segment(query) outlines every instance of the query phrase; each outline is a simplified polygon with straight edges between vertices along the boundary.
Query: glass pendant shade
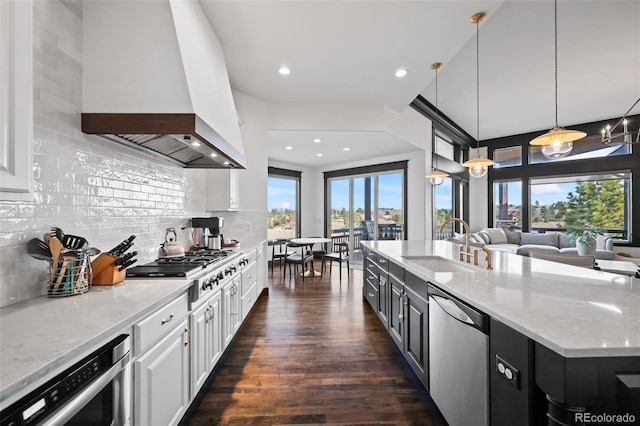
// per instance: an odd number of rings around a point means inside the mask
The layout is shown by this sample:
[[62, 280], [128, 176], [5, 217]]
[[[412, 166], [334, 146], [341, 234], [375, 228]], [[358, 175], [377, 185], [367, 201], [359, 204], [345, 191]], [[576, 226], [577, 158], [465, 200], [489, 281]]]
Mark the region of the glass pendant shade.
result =
[[548, 158], [553, 159], [561, 158], [567, 156], [571, 151], [573, 147], [573, 141], [575, 141], [586, 137], [586, 133], [581, 131], [570, 130], [554, 127], [553, 129], [546, 133], [537, 137], [530, 141], [530, 145], [541, 146], [541, 150], [543, 155]]
[[441, 171], [437, 169], [434, 169], [434, 171], [426, 175], [425, 177], [430, 179], [431, 184], [435, 186], [437, 186], [443, 183], [444, 177], [450, 176], [449, 175], [449, 174], [445, 172]]
[[469, 173], [471, 177], [478, 178], [485, 176], [487, 174], [489, 166], [493, 166], [495, 164], [492, 160], [484, 158], [479, 156], [479, 157], [467, 161], [462, 164], [465, 167], [469, 168]]
[[548, 145], [544, 145], [540, 148], [542, 153], [546, 158], [555, 159], [566, 157], [572, 150], [573, 146], [573, 142], [569, 141], [567, 142], [563, 142], [559, 140], [555, 140], [552, 144]]

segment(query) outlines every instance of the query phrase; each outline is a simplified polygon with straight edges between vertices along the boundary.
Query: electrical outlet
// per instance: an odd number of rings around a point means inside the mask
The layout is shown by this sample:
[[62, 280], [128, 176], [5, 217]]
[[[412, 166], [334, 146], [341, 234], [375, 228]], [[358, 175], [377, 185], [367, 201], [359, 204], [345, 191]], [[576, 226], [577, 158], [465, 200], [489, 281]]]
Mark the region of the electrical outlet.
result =
[[520, 372], [514, 367], [505, 361], [500, 356], [496, 355], [496, 371], [502, 378], [506, 380], [512, 385], [518, 389], [520, 389]]

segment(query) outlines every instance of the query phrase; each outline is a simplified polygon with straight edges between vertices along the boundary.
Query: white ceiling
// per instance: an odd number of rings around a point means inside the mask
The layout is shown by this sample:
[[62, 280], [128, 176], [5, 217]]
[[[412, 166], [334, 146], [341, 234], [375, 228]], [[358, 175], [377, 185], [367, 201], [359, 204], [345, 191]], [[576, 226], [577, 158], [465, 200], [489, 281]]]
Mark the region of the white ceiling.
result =
[[[484, 11], [488, 16], [480, 26], [480, 138], [485, 139], [552, 128], [554, 124], [553, 0], [463, 1], [334, 1], [328, 0], [290, 1], [200, 0], [222, 44], [232, 88], [270, 102], [315, 103], [383, 103], [401, 112], [419, 93], [435, 104], [435, 73], [430, 67], [433, 62], [445, 63], [438, 76], [439, 108], [470, 134], [476, 137], [476, 26], [468, 21], [473, 12]], [[640, 95], [640, 0], [569, 1], [561, 0], [558, 4], [558, 46], [559, 124], [563, 126], [617, 117], [623, 114]], [[284, 145], [295, 144], [298, 155], [286, 162], [310, 165], [335, 164], [335, 159], [361, 159], [372, 153], [373, 149], [344, 153], [341, 147], [358, 145], [371, 134], [327, 131], [322, 144], [327, 151], [322, 159], [315, 157], [318, 147], [310, 141], [318, 135], [291, 130], [269, 132], [270, 158], [282, 161], [281, 152]], [[412, 147], [390, 136], [385, 141], [377, 139], [376, 150], [396, 146], [395, 152], [405, 152]], [[409, 74], [401, 80], [393, 76], [397, 68], [406, 68]], [[283, 64], [291, 68], [290, 76], [280, 76], [277, 71]], [[640, 113], [640, 106], [631, 113]]]

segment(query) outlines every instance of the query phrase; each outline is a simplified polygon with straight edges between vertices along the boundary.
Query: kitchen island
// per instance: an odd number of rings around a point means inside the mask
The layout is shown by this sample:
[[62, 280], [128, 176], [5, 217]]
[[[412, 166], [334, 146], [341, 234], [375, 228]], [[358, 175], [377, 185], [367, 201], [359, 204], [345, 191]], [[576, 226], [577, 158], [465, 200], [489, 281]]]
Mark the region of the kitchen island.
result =
[[[633, 413], [640, 422], [636, 412], [640, 399], [640, 279], [504, 253], [492, 253], [493, 270], [485, 270], [484, 253], [480, 253], [479, 267], [458, 260], [458, 245], [443, 241], [363, 241], [366, 258], [364, 296], [371, 304], [389, 308], [379, 316], [393, 338], [396, 305], [395, 276], [404, 274], [407, 282], [420, 282], [409, 291], [419, 292], [429, 283], [490, 317], [488, 365], [484, 365], [490, 375], [490, 424], [537, 424], [545, 419], [541, 412], [548, 415], [550, 424], [576, 424], [576, 413], [583, 416], [592, 413]], [[424, 341], [423, 382], [429, 390], [428, 324], [424, 324]], [[517, 380], [504, 380], [504, 365], [509, 365], [517, 374]], [[410, 341], [406, 356], [410, 365], [417, 362], [416, 344], [412, 354]], [[499, 373], [497, 359], [504, 360]]]

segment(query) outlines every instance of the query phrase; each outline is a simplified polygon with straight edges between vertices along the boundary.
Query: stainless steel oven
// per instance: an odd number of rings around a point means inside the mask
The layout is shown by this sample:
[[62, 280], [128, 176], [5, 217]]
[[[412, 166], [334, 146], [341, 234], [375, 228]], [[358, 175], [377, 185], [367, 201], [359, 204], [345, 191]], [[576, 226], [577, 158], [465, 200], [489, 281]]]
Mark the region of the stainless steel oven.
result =
[[130, 336], [123, 334], [114, 339], [8, 407], [0, 413], [0, 426], [43, 425], [108, 425], [112, 426], [129, 425], [131, 421], [131, 400], [130, 396], [131, 382], [130, 351], [131, 345]]

